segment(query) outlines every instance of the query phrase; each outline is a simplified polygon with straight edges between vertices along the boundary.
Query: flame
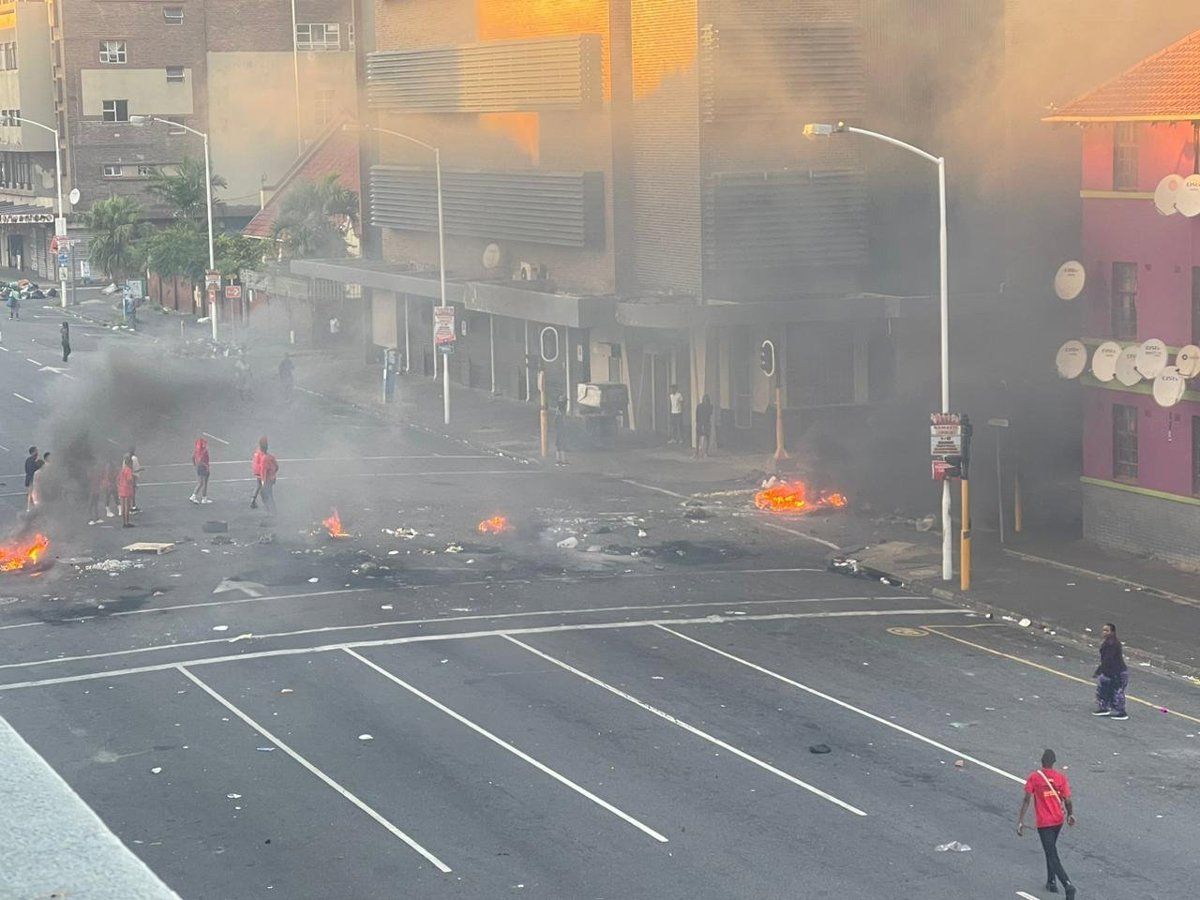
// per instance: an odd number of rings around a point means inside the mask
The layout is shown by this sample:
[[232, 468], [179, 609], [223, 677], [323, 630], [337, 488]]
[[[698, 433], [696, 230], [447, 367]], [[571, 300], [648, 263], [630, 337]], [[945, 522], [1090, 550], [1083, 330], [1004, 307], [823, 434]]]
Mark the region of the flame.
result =
[[322, 523], [331, 537], [336, 538], [350, 537], [349, 533], [344, 530], [338, 511], [334, 509], [329, 517], [324, 519]]
[[32, 567], [37, 564], [40, 558], [49, 546], [48, 538], [44, 535], [39, 533], [30, 539], [5, 546], [0, 546], [0, 572], [10, 572]]
[[482, 521], [478, 524], [477, 529], [481, 534], [500, 534], [508, 531], [511, 527], [508, 518], [502, 515], [497, 515]]
[[808, 487], [804, 482], [780, 482], [755, 494], [755, 506], [760, 509], [775, 512], [786, 512], [803, 514], [822, 509], [839, 509], [848, 506], [848, 500], [843, 494], [835, 492], [821, 493], [811, 500], [808, 495]]

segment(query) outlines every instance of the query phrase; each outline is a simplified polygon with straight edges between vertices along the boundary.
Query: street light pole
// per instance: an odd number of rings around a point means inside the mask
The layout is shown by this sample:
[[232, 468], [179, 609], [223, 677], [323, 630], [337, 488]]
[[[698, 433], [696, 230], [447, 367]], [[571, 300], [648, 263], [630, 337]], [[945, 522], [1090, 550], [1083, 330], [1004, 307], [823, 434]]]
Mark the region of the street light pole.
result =
[[[401, 139], [422, 147], [434, 153], [437, 203], [440, 306], [444, 308], [448, 305], [446, 291], [445, 243], [442, 173], [439, 148], [406, 134], [393, 130], [370, 125], [361, 125], [362, 130], [372, 131]], [[448, 358], [443, 354], [442, 362], [443, 402], [444, 424], [450, 425], [450, 388]]]
[[[66, 237], [67, 233], [63, 199], [60, 136], [57, 129], [35, 121], [18, 116], [10, 116], [10, 120], [34, 126], [49, 132], [54, 135], [57, 202], [57, 215], [55, 223], [55, 237]], [[60, 277], [60, 304], [62, 308], [67, 308], [67, 282], [65, 278]], [[61, 266], [58, 274], [62, 275]]]
[[[940, 361], [941, 377], [941, 413], [950, 412], [948, 320], [948, 249], [945, 159], [890, 136], [840, 123], [834, 124], [807, 124], [804, 129], [805, 136], [827, 136], [836, 133], [852, 133], [875, 139], [910, 152], [936, 165], [938, 173], [939, 207]], [[943, 480], [942, 505], [942, 577], [945, 582], [953, 579], [951, 492], [949, 480]]]

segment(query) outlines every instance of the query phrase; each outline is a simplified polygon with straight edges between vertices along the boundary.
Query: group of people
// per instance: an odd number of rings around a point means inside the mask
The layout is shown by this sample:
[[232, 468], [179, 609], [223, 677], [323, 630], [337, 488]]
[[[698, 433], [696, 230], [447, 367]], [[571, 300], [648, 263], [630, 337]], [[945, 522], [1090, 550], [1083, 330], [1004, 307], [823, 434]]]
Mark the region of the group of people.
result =
[[[694, 417], [695, 425], [696, 442], [692, 458], [697, 459], [709, 456], [714, 408], [709, 394], [704, 394], [695, 409]], [[684, 431], [684, 419], [685, 399], [677, 384], [671, 384], [668, 396], [669, 416], [668, 444], [685, 444]]]
[[[265, 435], [260, 438], [251, 458], [251, 467], [256, 483], [255, 490], [250, 502], [251, 509], [256, 509], [260, 499], [268, 512], [275, 513], [274, 488], [279, 470], [278, 459], [270, 452], [268, 439]], [[195, 440], [192, 458], [197, 478], [196, 486], [188, 500], [195, 504], [208, 504], [213, 502], [208, 496], [208, 488], [212, 464], [208, 441], [203, 435]]]
[[[244, 349], [239, 349], [234, 364], [235, 388], [240, 400], [249, 400], [253, 399], [251, 366]], [[295, 364], [289, 353], [285, 353], [277, 368], [277, 373], [281, 389], [282, 397], [285, 403], [290, 402], [294, 387], [295, 373]]]

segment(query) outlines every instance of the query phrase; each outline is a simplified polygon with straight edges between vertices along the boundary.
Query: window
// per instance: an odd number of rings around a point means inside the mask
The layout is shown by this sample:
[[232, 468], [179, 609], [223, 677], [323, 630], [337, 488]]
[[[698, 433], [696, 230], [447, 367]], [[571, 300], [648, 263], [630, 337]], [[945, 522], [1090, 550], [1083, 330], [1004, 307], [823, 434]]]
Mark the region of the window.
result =
[[7, 127], [20, 127], [21, 109], [2, 109], [0, 112], [0, 125]]
[[332, 90], [319, 90], [315, 92], [313, 104], [313, 114], [316, 128], [322, 128], [330, 123], [334, 117], [336, 92]]
[[186, 134], [186, 130], [182, 127], [183, 123], [182, 119], [171, 117], [162, 117], [167, 123], [167, 134], [171, 136], [176, 136]]
[[137, 175], [140, 177], [151, 177], [158, 174], [158, 167], [151, 165], [137, 165]]
[[1122, 122], [1115, 125], [1114, 134], [1113, 173], [1113, 190], [1136, 190], [1138, 186], [1138, 123], [1130, 122]]
[[169, 83], [183, 83], [185, 80], [185, 74], [183, 66], [168, 66], [166, 69], [166, 81]]
[[1193, 495], [1200, 496], [1200, 416], [1192, 416], [1192, 487]]
[[32, 157], [29, 153], [16, 152], [14, 153], [0, 153], [0, 188], [15, 190], [33, 190], [33, 183], [34, 167]]
[[347, 35], [347, 50], [355, 50], [355, 27], [353, 22], [348, 22], [346, 27]]
[[103, 121], [109, 123], [119, 123], [128, 121], [128, 100], [122, 99], [117, 100], [103, 100], [102, 107]]
[[127, 61], [127, 43], [124, 41], [110, 40], [100, 41], [100, 62], [108, 64], [125, 64]]
[[167, 6], [163, 8], [164, 20], [169, 24], [182, 24], [184, 16], [183, 7], [177, 6]]
[[306, 51], [340, 51], [340, 27], [338, 23], [297, 23], [295, 39], [297, 50]]
[[1137, 264], [1132, 262], [1114, 262], [1112, 266], [1111, 327], [1113, 337], [1118, 340], [1136, 340], [1138, 335], [1137, 296]]
[[123, 175], [123, 166], [116, 164], [107, 164], [103, 166], [103, 176], [107, 178], [120, 177]]
[[17, 47], [16, 42], [0, 43], [0, 70], [14, 70], [18, 68]]
[[1118, 404], [1114, 404], [1112, 408], [1113, 434], [1113, 477], [1118, 480], [1136, 481], [1138, 475], [1138, 411], [1136, 406]]

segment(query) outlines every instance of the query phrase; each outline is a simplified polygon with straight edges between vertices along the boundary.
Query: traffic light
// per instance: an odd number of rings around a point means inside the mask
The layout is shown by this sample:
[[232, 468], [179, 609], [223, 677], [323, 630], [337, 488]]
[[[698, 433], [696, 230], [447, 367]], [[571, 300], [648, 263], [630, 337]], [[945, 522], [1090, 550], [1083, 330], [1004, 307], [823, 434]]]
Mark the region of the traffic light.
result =
[[945, 462], [948, 467], [944, 472], [943, 477], [946, 479], [963, 477], [964, 467], [964, 457], [960, 455], [950, 455], [945, 457]]
[[760, 350], [760, 368], [764, 375], [770, 377], [775, 374], [776, 366], [776, 354], [775, 347], [772, 341], [768, 340], [764, 340], [761, 345]]

